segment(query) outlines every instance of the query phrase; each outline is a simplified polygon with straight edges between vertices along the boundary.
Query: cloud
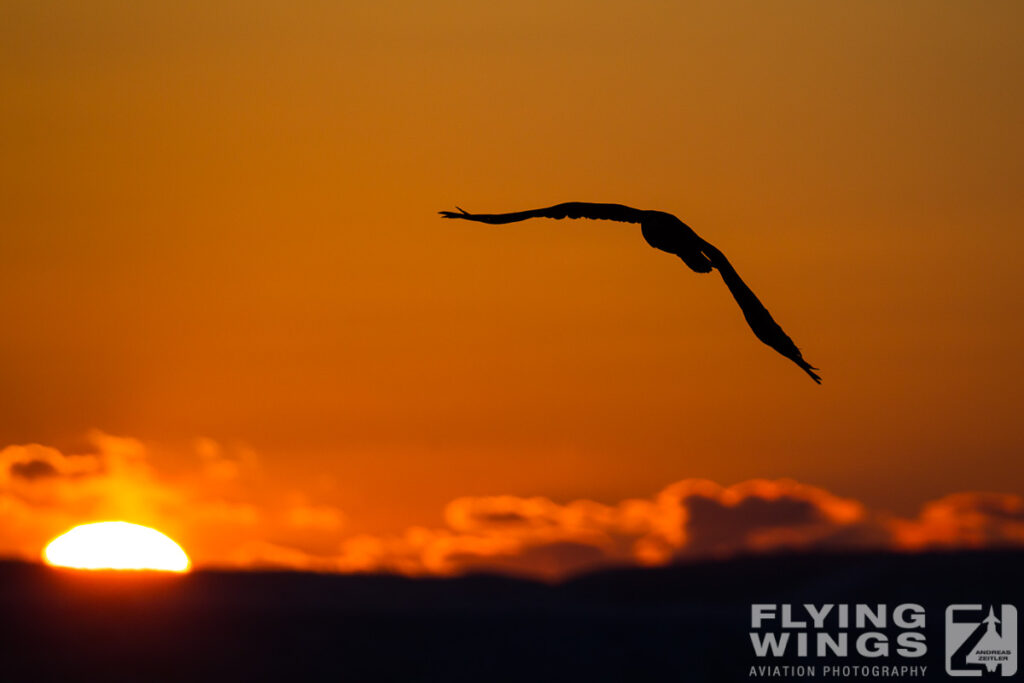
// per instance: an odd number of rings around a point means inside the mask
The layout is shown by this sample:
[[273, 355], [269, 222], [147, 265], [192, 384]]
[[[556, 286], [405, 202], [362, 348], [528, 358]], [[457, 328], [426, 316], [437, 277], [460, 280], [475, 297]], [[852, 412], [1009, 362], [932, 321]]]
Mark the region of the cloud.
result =
[[1024, 497], [1008, 494], [973, 492], [952, 494], [926, 504], [916, 520], [891, 520], [890, 525], [894, 545], [899, 548], [911, 550], [934, 548], [982, 548], [1024, 546]]
[[253, 452], [200, 438], [183, 459], [193, 467], [171, 473], [158, 468], [153, 448], [137, 440], [94, 433], [93, 452], [71, 456], [42, 445], [10, 446], [0, 451], [0, 555], [36, 558], [48, 540], [77, 524], [115, 518], [156, 527], [182, 543], [197, 566], [278, 568], [339, 572], [392, 572], [410, 575], [455, 575], [476, 572], [495, 572], [555, 580], [587, 571], [620, 566], [647, 566], [779, 551], [885, 549], [899, 551], [1024, 546], [1024, 498], [1016, 495], [974, 492], [956, 493], [925, 504], [915, 518], [902, 518], [867, 509], [862, 503], [791, 479], [745, 481], [727, 487], [705, 479], [686, 479], [670, 484], [653, 496], [606, 503], [583, 499], [559, 503], [548, 498], [507, 495], [457, 497], [445, 506], [441, 527], [412, 526], [397, 535], [346, 534], [347, 520], [342, 510], [294, 491], [280, 491], [280, 483], [263, 476], [259, 460]]
[[[171, 473], [159, 468], [152, 448], [139, 441], [96, 432], [90, 435], [92, 453], [66, 455], [53, 448], [34, 444], [10, 446], [0, 451], [0, 556], [37, 559], [48, 541], [78, 524], [106, 520], [123, 520], [154, 527], [171, 536], [186, 548], [196, 565], [246, 566], [260, 557], [285, 561], [298, 569], [297, 554], [314, 558], [318, 549], [334, 553], [346, 520], [340, 509], [310, 501], [297, 492], [282, 492], [271, 482], [262, 481], [257, 457], [245, 448], [231, 448], [202, 438], [175, 459], [192, 465]], [[253, 550], [263, 544], [270, 548], [282, 539], [291, 546], [292, 553]]]
[[1024, 545], [1024, 497], [1002, 494], [961, 493], [925, 505], [917, 519], [902, 519], [866, 508], [862, 503], [792, 480], [751, 480], [727, 487], [708, 480], [690, 479], [671, 484], [650, 499], [631, 499], [608, 505], [583, 499], [560, 504], [545, 498], [505, 496], [463, 497], [450, 502], [445, 510], [446, 529], [413, 528], [403, 535], [388, 537], [359, 536], [344, 543], [336, 565], [340, 571], [395, 571], [408, 574], [460, 574], [483, 571], [504, 573], [553, 580], [595, 569], [622, 566], [648, 566], [731, 556], [804, 550], [913, 550]]
[[706, 480], [686, 480], [669, 486], [658, 495], [662, 507], [678, 508], [683, 528], [678, 532], [669, 531], [668, 540], [675, 541], [675, 558], [691, 558], [728, 555], [740, 552], [759, 552], [828, 546], [837, 536], [847, 535], [866, 520], [866, 511], [859, 502], [839, 497], [823, 489], [785, 479], [774, 481], [753, 479], [727, 488]]
[[34, 460], [14, 462], [9, 466], [9, 473], [12, 478], [21, 478], [30, 480], [43, 477], [56, 476], [58, 475], [56, 468], [50, 463], [45, 460]]
[[599, 568], [635, 565], [656, 565], [676, 561], [749, 552], [768, 552], [786, 548], [822, 547], [863, 523], [866, 513], [859, 503], [789, 480], [772, 481], [756, 480], [725, 488], [711, 481], [691, 479], [672, 484], [651, 499], [629, 499], [610, 505], [582, 499], [563, 504], [539, 497], [494, 496], [457, 498], [445, 507], [446, 530], [421, 530], [396, 539], [364, 539], [343, 548], [344, 565], [363, 570], [395, 570], [408, 572], [450, 574], [477, 571], [495, 571], [552, 579]]

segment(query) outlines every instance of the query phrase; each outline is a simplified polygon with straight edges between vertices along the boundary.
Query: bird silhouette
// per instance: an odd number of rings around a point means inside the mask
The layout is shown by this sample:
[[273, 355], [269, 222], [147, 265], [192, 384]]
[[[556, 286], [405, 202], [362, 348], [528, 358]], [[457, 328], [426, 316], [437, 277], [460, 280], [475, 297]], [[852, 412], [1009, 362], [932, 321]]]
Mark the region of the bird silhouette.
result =
[[569, 202], [545, 208], [502, 214], [471, 214], [458, 207], [458, 212], [444, 211], [439, 212], [444, 218], [469, 220], [489, 224], [504, 224], [540, 217], [556, 219], [573, 218], [598, 219], [640, 224], [643, 237], [650, 246], [677, 256], [692, 270], [698, 273], [708, 273], [713, 269], [717, 270], [739, 306], [748, 324], [758, 339], [798, 365], [817, 383], [821, 384], [821, 379], [792, 340], [773, 319], [769, 312], [741, 278], [721, 251], [695, 233], [690, 227], [673, 215], [665, 212], [637, 209], [618, 204]]

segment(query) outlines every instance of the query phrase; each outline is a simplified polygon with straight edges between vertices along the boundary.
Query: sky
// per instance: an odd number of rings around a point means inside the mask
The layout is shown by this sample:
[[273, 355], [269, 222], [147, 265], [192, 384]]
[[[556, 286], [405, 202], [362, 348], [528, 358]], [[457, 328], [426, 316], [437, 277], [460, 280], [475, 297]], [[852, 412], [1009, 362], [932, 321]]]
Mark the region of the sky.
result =
[[[794, 500], [813, 507], [815, 523], [864, 524], [901, 548], [941, 532], [906, 532], [941, 500], [977, 522], [977, 506], [1019, 521], [1024, 490], [1023, 235], [1023, 8], [1016, 2], [523, 2], [64, 2], [13, 0], [0, 4], [0, 308], [8, 319], [0, 343], [0, 515], [0, 552], [30, 556], [64, 527], [105, 515], [131, 516], [188, 539], [200, 564], [237, 531], [215, 530], [218, 514], [248, 528], [247, 540], [297, 566], [312, 554], [346, 568], [345, 543], [405, 558], [442, 538], [446, 558], [476, 544], [534, 544], [534, 535], [479, 534], [460, 504], [565, 531], [565, 509], [601, 510], [601, 533], [629, 538], [628, 557], [666, 558], [684, 546], [647, 507], [639, 532], [629, 502], [671, 499], [676, 522], [692, 487], [708, 500]], [[699, 275], [644, 243], [635, 225], [540, 220], [499, 227], [439, 219], [437, 210], [516, 211], [565, 201], [613, 202], [674, 213], [723, 251], [824, 378], [822, 387], [754, 338], [717, 274]], [[990, 533], [965, 537], [1024, 539], [1020, 526]], [[834, 514], [833, 497], [860, 511]]]

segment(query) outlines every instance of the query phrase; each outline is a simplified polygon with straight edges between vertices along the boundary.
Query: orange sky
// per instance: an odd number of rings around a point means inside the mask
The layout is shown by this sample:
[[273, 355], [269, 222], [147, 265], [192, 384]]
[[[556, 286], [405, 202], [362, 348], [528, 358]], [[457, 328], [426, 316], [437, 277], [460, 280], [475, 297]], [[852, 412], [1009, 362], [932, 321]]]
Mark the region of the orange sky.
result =
[[[446, 504], [459, 497], [509, 495], [607, 503], [653, 496], [672, 482], [698, 476], [727, 484], [758, 477], [789, 477], [900, 515], [915, 513], [920, 504], [958, 490], [1024, 491], [1022, 235], [1024, 8], [1017, 2], [582, 2], [47, 2], [19, 0], [0, 6], [0, 255], [5, 330], [0, 341], [0, 446], [39, 443], [67, 453], [98, 452], [89, 431], [137, 439], [168, 482], [202, 462], [196, 442], [253, 455], [264, 477], [259, 502], [276, 510], [322, 506], [345, 518], [338, 534], [398, 533], [412, 525], [440, 526]], [[611, 223], [534, 221], [500, 228], [438, 219], [439, 208], [497, 213], [570, 200], [615, 202], [674, 212], [725, 253], [825, 378], [821, 388], [753, 337], [719, 277], [697, 275], [644, 243], [636, 227]]]

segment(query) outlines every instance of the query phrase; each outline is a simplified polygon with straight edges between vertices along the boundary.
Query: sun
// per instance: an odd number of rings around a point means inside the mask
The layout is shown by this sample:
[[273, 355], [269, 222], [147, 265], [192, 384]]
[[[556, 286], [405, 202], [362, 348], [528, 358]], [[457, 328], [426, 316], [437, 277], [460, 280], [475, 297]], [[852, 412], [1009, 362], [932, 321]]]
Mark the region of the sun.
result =
[[118, 569], [157, 570], [184, 572], [189, 570], [189, 559], [181, 548], [167, 536], [152, 528], [120, 521], [110, 521], [87, 524], [76, 527], [55, 539], [44, 549], [43, 556], [45, 562], [53, 566], [87, 569]]

